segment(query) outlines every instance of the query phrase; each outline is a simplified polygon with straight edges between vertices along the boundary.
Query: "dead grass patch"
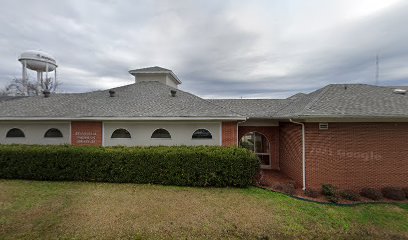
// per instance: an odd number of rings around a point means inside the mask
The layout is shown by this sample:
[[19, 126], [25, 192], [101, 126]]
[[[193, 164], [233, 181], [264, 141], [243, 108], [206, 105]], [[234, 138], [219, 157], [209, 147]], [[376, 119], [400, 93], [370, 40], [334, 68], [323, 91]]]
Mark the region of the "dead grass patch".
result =
[[86, 229], [85, 232], [90, 233], [90, 237], [95, 237], [99, 235], [106, 236], [129, 235], [136, 233], [140, 235], [167, 236], [171, 238], [187, 237], [196, 238], [214, 236], [256, 237], [260, 233], [266, 233], [270, 227], [279, 227], [279, 216], [270, 211], [265, 212], [266, 203], [259, 204], [257, 200], [248, 196], [243, 196], [232, 189], [230, 193], [225, 189], [203, 189], [134, 185], [127, 185], [97, 187], [89, 190], [86, 195], [78, 199], [76, 206], [71, 209], [71, 218], [65, 219], [64, 224], [72, 226], [73, 233]]

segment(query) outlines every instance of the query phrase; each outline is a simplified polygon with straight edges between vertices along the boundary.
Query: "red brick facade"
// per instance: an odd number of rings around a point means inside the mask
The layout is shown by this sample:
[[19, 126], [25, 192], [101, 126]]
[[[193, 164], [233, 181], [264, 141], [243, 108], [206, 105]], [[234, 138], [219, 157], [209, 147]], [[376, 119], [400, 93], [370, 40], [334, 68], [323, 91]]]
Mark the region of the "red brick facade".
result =
[[238, 142], [238, 140], [237, 136], [238, 136], [237, 132], [238, 128], [237, 126], [237, 122], [222, 122], [222, 146], [237, 146]]
[[102, 131], [102, 122], [88, 122], [82, 121], [84, 122], [74, 121], [76, 122], [71, 122], [71, 143], [72, 145], [83, 146], [102, 146]]
[[[358, 190], [364, 187], [372, 187], [379, 188], [387, 186], [408, 187], [408, 123], [329, 123], [329, 130], [319, 130], [319, 123], [305, 123], [306, 141], [306, 187], [319, 189], [323, 183], [329, 183], [341, 188]], [[297, 187], [302, 187], [303, 178], [302, 171], [302, 141], [301, 126], [291, 123], [281, 122], [279, 127], [253, 126], [237, 126], [237, 122], [222, 122], [222, 146], [236, 146], [240, 138], [246, 133], [256, 131], [266, 136], [270, 144], [271, 161], [273, 169], [278, 169], [296, 182]], [[88, 145], [101, 146], [103, 139], [102, 122], [71, 122], [71, 144], [76, 145]]]
[[[364, 187], [370, 187], [379, 188], [389, 186], [404, 187], [408, 186], [408, 123], [329, 123], [329, 130], [319, 130], [319, 123], [305, 123], [306, 141], [306, 187], [319, 189], [323, 183], [329, 183], [343, 189], [351, 189], [358, 190]], [[298, 186], [302, 186], [302, 155], [301, 126], [288, 123], [280, 123], [280, 165], [281, 171], [296, 181]]]
[[291, 123], [280, 123], [279, 130], [279, 136], [280, 170], [289, 177], [295, 180], [297, 187], [302, 187], [303, 182], [302, 169], [302, 133], [301, 126]]
[[279, 127], [270, 127], [264, 126], [260, 127], [256, 126], [239, 126], [238, 131], [238, 139], [240, 139], [246, 134], [250, 132], [257, 132], [264, 135], [267, 139], [269, 143], [270, 149], [270, 157], [272, 169], [279, 170], [280, 166], [279, 161]]
[[319, 130], [318, 123], [306, 123], [306, 175], [307, 187], [318, 188], [324, 183], [330, 183], [341, 188], [356, 189], [360, 189], [364, 187], [372, 187], [379, 188], [389, 186], [404, 187], [408, 186], [408, 123], [329, 123], [329, 130]]

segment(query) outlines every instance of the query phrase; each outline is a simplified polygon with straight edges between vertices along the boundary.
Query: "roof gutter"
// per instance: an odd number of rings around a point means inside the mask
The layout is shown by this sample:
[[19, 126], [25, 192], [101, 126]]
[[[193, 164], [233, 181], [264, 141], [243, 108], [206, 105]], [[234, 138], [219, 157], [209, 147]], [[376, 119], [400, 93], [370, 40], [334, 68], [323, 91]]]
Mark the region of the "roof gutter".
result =
[[324, 118], [343, 119], [347, 118], [362, 119], [406, 119], [408, 118], [408, 114], [402, 115], [371, 115], [373, 116], [367, 115], [337, 115], [333, 114], [331, 115], [304, 115], [298, 116], [299, 118], [304, 119]]
[[306, 163], [305, 146], [305, 127], [304, 123], [294, 121], [291, 119], [289, 119], [291, 123], [297, 124], [302, 126], [302, 179], [303, 177], [302, 183], [303, 185], [302, 190], [306, 190]]
[[244, 117], [53, 117], [0, 117], [0, 121], [26, 121], [49, 120], [67, 120], [76, 121], [80, 120], [85, 121], [110, 121], [108, 120], [115, 121], [164, 121], [162, 120], [169, 121], [177, 121], [204, 120], [235, 120], [239, 121], [241, 120], [245, 121], [247, 119]]

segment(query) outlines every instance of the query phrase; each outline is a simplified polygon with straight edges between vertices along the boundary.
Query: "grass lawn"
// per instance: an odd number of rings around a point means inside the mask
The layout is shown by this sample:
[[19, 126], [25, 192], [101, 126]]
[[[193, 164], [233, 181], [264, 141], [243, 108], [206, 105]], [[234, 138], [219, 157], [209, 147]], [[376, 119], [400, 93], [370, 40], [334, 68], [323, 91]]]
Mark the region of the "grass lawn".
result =
[[348, 207], [329, 206], [293, 199], [284, 195], [256, 188], [240, 189], [196, 188], [150, 185], [67, 182], [46, 182], [11, 180], [0, 180], [0, 239], [56, 239], [88, 239], [92, 238], [105, 239], [121, 238], [130, 239], [171, 239], [178, 238], [205, 239], [224, 238], [233, 239], [237, 238], [252, 239], [346, 239], [408, 239], [408, 204], [379, 204]]

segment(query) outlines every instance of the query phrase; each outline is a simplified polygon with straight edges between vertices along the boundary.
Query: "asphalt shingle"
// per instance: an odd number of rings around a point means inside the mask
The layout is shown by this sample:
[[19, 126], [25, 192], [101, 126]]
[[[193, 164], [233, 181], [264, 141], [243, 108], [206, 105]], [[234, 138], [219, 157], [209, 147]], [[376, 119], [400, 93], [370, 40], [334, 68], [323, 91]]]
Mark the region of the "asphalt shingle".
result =
[[366, 117], [370, 118], [385, 117], [400, 117], [404, 118], [408, 117], [408, 93], [404, 94], [398, 94], [393, 92], [394, 88], [361, 84], [332, 84], [313, 92], [303, 96], [294, 101], [289, 105], [278, 112], [277, 117], [297, 117], [301, 118], [320, 117], [337, 117], [341, 118], [350, 117]]
[[27, 97], [25, 96], [0, 96], [0, 102], [9, 101], [15, 100]]
[[[362, 117], [367, 118], [408, 118], [408, 94], [398, 94], [393, 92], [394, 88], [359, 84], [332, 84], [308, 94], [297, 94], [286, 99], [216, 99], [206, 100], [192, 94], [179, 90], [158, 82], [141, 82], [113, 89], [116, 93], [115, 97], [109, 97], [109, 90], [72, 94], [53, 94], [48, 98], [40, 96], [25, 98], [8, 98], [0, 99], [0, 118], [6, 119], [35, 117], [52, 119], [65, 118], [127, 118], [131, 119], [144, 118], [201, 118], [221, 118], [238, 119], [253, 118], [262, 119], [315, 118], [319, 117], [344, 118]], [[171, 96], [170, 90], [177, 90], [176, 98]]]
[[285, 107], [292, 102], [288, 99], [211, 99], [209, 101], [215, 104], [231, 110], [247, 117], [251, 118], [266, 119], [270, 118], [274, 118], [279, 110]]
[[[241, 119], [245, 117], [231, 111], [192, 94], [179, 90], [158, 82], [141, 82], [112, 89], [116, 92], [116, 97], [110, 97], [109, 90], [97, 91], [87, 93], [65, 94], [52, 94], [48, 99], [42, 96], [38, 96], [10, 101], [2, 102], [0, 106], [0, 118], [6, 118], [31, 117], [64, 118], [108, 117], [115, 118], [129, 118], [152, 117], [164, 118], [169, 117], [183, 117], [234, 118]], [[169, 90], [177, 90], [176, 96], [172, 97]]]

